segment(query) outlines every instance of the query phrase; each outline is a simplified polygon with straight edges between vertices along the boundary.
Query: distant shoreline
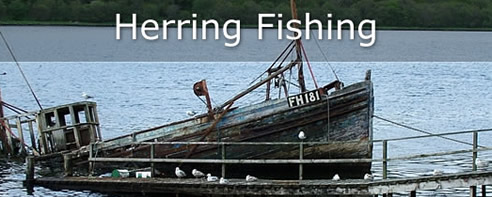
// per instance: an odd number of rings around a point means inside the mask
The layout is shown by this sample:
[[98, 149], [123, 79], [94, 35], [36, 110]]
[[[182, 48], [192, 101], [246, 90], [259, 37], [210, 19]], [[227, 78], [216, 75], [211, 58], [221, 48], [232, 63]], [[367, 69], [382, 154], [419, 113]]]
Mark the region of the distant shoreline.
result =
[[[47, 22], [41, 21], [0, 21], [0, 26], [64, 26], [87, 27], [113, 27], [116, 25], [113, 23], [100, 23], [78, 22], [63, 22], [45, 21]], [[394, 27], [378, 26], [376, 30], [384, 30], [407, 31], [485, 31], [487, 32], [492, 31], [492, 28], [471, 28], [449, 27]], [[258, 27], [257, 25], [244, 24], [240, 26], [244, 29], [254, 29]], [[140, 22], [137, 26], [141, 26]], [[191, 26], [184, 26], [188, 28]], [[342, 29], [348, 29], [347, 27]], [[300, 27], [303, 28], [303, 26]]]

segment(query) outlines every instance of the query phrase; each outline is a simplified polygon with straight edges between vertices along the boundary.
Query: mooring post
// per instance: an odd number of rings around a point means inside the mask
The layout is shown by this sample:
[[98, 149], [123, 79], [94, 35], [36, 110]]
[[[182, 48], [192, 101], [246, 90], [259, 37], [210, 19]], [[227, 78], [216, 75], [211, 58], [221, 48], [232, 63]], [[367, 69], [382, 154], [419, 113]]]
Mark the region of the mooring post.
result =
[[409, 195], [409, 197], [416, 197], [416, 191], [411, 191]]
[[26, 171], [26, 182], [28, 183], [32, 183], [34, 180], [34, 170], [35, 160], [33, 156], [30, 156], [26, 157], [26, 162], [27, 166]]
[[226, 171], [226, 166], [224, 162], [225, 162], [226, 154], [225, 144], [223, 142], [221, 145], [222, 164], [221, 167], [222, 165], [222, 177], [225, 177]]
[[26, 153], [25, 146], [24, 147], [25, 142], [24, 144], [24, 139], [22, 125], [20, 117], [17, 117], [16, 119], [16, 123], [18, 135], [20, 146], [20, 152], [22, 155]]
[[383, 140], [383, 179], [386, 179], [387, 177], [387, 140]]
[[153, 159], [154, 159], [155, 151], [155, 144], [151, 144], [150, 149], [151, 166], [151, 177], [155, 177], [155, 165]]
[[65, 154], [63, 155], [64, 163], [64, 176], [71, 176], [73, 175], [72, 166], [72, 154]]
[[470, 186], [470, 197], [476, 197], [477, 196], [476, 193], [476, 186]]
[[302, 163], [304, 151], [303, 144], [303, 140], [302, 140], [299, 145], [299, 159], [300, 163], [299, 164], [299, 180], [303, 180], [303, 165]]
[[481, 195], [482, 197], [486, 197], [486, 185], [482, 185], [481, 188]]
[[478, 133], [479, 132], [475, 131], [473, 133], [473, 157], [472, 155], [473, 159], [472, 170], [475, 171], [477, 170], [476, 162], [477, 156], [478, 140]]

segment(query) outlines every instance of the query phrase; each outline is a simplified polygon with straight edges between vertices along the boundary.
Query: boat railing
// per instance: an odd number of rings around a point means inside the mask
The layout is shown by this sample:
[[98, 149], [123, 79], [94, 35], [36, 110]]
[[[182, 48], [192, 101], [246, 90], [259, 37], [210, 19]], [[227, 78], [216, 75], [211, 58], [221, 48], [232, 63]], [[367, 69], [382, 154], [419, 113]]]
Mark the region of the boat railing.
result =
[[[137, 162], [150, 163], [152, 174], [155, 170], [155, 163], [189, 163], [218, 164], [222, 165], [222, 176], [225, 177], [225, 171], [226, 165], [231, 164], [295, 164], [299, 165], [299, 179], [303, 179], [303, 164], [322, 164], [345, 163], [359, 163], [382, 162], [382, 177], [386, 180], [388, 173], [388, 161], [419, 159], [429, 157], [443, 156], [457, 154], [468, 153], [472, 152], [472, 171], [477, 171], [477, 162], [478, 152], [487, 151], [492, 150], [492, 147], [479, 146], [479, 133], [488, 132], [492, 131], [492, 129], [481, 129], [477, 130], [460, 131], [416, 136], [376, 140], [370, 141], [373, 143], [381, 143], [382, 147], [382, 158], [352, 158], [330, 159], [308, 159], [304, 158], [304, 146], [327, 145], [345, 144], [356, 143], [360, 143], [360, 141], [341, 141], [319, 142], [300, 141], [298, 142], [176, 142], [143, 142], [135, 143], [134, 146], [144, 145], [150, 147], [149, 157], [145, 158], [125, 158], [97, 157], [97, 147], [94, 143], [89, 146], [89, 156], [88, 160], [90, 164], [90, 169], [94, 167], [95, 162]], [[472, 141], [470, 149], [463, 149], [419, 154], [415, 154], [402, 156], [388, 157], [388, 143], [393, 142], [407, 140], [456, 135], [461, 135], [463, 134], [472, 134]], [[226, 158], [226, 150], [228, 146], [299, 146], [299, 159], [230, 159]], [[215, 145], [220, 147], [221, 159], [205, 159], [183, 158], [155, 158], [155, 147], [158, 145]], [[66, 163], [71, 161], [65, 160]]]

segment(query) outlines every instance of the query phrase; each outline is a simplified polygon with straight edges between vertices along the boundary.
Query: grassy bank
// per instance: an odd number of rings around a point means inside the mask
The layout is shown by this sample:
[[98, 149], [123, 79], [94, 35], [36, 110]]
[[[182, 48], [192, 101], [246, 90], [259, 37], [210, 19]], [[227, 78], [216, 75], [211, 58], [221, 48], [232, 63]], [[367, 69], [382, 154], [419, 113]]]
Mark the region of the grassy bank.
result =
[[[60, 21], [0, 21], [0, 25], [9, 26], [76, 26], [99, 27], [111, 27], [115, 26], [115, 23], [96, 23], [82, 22]], [[449, 27], [399, 27], [383, 26], [379, 26], [375, 29], [380, 30], [390, 30], [413, 31], [492, 31], [492, 28], [471, 28]], [[254, 29], [258, 28], [258, 25], [254, 24], [241, 24], [241, 28], [250, 29]], [[139, 27], [142, 24], [138, 24]], [[173, 27], [177, 27], [174, 24]], [[188, 24], [186, 27], [190, 27]], [[302, 25], [301, 28], [305, 28]], [[346, 27], [343, 28], [346, 29]]]

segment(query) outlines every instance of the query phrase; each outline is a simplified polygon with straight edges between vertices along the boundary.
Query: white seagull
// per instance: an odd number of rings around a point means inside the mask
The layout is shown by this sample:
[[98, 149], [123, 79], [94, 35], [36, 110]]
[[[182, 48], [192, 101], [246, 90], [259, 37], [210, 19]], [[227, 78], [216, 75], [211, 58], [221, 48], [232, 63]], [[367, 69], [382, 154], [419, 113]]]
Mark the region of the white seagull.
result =
[[246, 178], [246, 182], [254, 182], [258, 180], [258, 178], [253, 176], [247, 175]]
[[90, 99], [94, 97], [90, 95], [89, 95], [85, 92], [84, 93], [83, 91], [81, 96], [85, 99]]
[[226, 179], [222, 177], [221, 177], [219, 181], [220, 184], [226, 184], [230, 182]]
[[306, 135], [305, 135], [304, 131], [300, 131], [298, 135], [298, 137], [301, 141], [302, 140], [306, 139]]
[[364, 180], [373, 180], [373, 176], [371, 174], [367, 173], [364, 175]]
[[199, 171], [200, 170], [193, 169], [192, 171], [192, 175], [197, 178], [200, 178], [205, 176], [203, 172]]
[[433, 176], [439, 176], [443, 175], [443, 171], [442, 170], [434, 169], [433, 174], [432, 172]]
[[218, 180], [218, 177], [216, 176], [212, 176], [209, 172], [207, 175], [207, 181], [210, 182], [214, 182]]
[[195, 116], [197, 113], [196, 111], [187, 111], [186, 114], [191, 117]]
[[341, 180], [340, 179], [340, 176], [337, 174], [335, 174], [332, 179], [332, 180], [337, 181]]
[[185, 177], [186, 175], [187, 174], [183, 171], [178, 168], [180, 167], [176, 167], [175, 172], [176, 176], [179, 178]]
[[488, 161], [483, 161], [478, 158], [476, 160], [476, 164], [478, 168], [485, 168], [489, 166], [489, 165]]

